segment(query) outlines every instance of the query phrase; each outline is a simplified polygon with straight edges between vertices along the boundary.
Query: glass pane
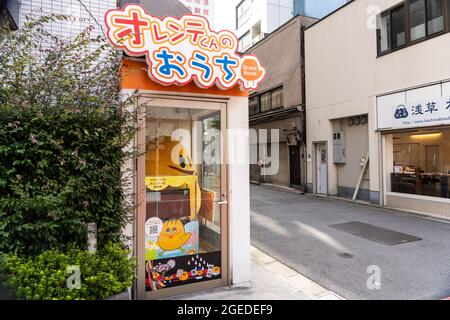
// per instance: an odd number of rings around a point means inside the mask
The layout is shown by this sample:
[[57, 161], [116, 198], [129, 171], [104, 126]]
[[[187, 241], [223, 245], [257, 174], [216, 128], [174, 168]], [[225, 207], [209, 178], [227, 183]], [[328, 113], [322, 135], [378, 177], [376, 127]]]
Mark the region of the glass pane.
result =
[[448, 25], [448, 29], [450, 29], [450, 0], [447, 0], [447, 13]]
[[147, 108], [146, 129], [146, 170], [145, 174], [146, 200], [145, 251], [146, 291], [154, 291], [177, 286], [221, 278], [221, 219], [219, 203], [221, 199], [221, 158], [220, 111], [197, 109], [152, 107]]
[[260, 105], [261, 109], [261, 112], [264, 112], [270, 110], [270, 92], [269, 92], [261, 95]]
[[379, 41], [380, 41], [379, 45], [380, 53], [382, 53], [390, 50], [390, 18], [389, 13], [385, 13], [384, 15], [382, 14], [380, 18], [380, 27], [379, 25], [380, 33], [380, 37]]
[[431, 35], [435, 33], [443, 31], [444, 27], [443, 8], [443, 0], [427, 0], [427, 17], [428, 31], [428, 35]]
[[241, 52], [245, 49], [251, 44], [250, 34], [248, 31], [245, 35], [240, 38], [239, 43], [239, 51], [241, 51]]
[[281, 88], [273, 91], [272, 90], [271, 97], [271, 108], [274, 109], [279, 108], [283, 106], [283, 89]]
[[393, 192], [447, 198], [450, 198], [450, 149], [446, 148], [446, 143], [450, 138], [450, 130], [447, 129], [443, 130], [424, 130], [412, 132], [400, 133], [393, 134], [393, 169], [391, 175], [391, 191]]
[[254, 97], [249, 99], [249, 113], [250, 115], [254, 115], [258, 113], [258, 97]]
[[392, 48], [394, 49], [404, 45], [406, 43], [405, 30], [405, 13], [404, 6], [402, 5], [391, 11], [392, 35]]
[[237, 24], [238, 28], [244, 24], [250, 17], [250, 2], [249, 0], [245, 0], [240, 4], [238, 5], [237, 10]]
[[409, 9], [411, 41], [417, 40], [426, 36], [426, 19], [425, 0], [411, 0], [410, 3]]

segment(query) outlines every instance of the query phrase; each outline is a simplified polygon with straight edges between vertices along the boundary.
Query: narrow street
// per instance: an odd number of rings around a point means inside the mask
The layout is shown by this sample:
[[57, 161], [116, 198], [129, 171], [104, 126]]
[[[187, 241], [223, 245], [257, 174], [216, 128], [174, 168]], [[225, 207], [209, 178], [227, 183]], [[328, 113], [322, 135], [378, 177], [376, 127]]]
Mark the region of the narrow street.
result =
[[[444, 221], [396, 211], [294, 193], [271, 187], [251, 185], [251, 244], [324, 287], [348, 299], [439, 299], [450, 296], [450, 224]], [[347, 222], [361, 222], [418, 237], [422, 240], [394, 245], [386, 245], [344, 232], [329, 226]], [[369, 275], [366, 268], [374, 265], [379, 266], [381, 273], [380, 289], [368, 289], [367, 282]]]

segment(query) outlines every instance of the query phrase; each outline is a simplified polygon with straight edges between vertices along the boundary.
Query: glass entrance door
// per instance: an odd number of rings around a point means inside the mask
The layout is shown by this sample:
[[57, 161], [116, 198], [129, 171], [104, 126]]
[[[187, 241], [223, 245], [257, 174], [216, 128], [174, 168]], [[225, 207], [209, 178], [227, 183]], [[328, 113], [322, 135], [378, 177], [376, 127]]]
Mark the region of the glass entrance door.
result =
[[222, 116], [226, 108], [225, 104], [214, 102], [154, 98], [149, 101], [145, 111], [144, 136], [139, 140], [145, 144], [144, 153], [140, 160], [146, 162], [142, 167], [144, 173], [138, 174], [145, 192], [140, 193], [140, 210], [138, 210], [138, 237], [142, 242], [138, 244], [140, 275], [138, 287], [145, 298], [156, 298], [169, 296], [226, 285], [227, 279], [227, 232], [227, 206], [226, 167], [223, 160], [223, 143], [222, 134], [226, 118]]

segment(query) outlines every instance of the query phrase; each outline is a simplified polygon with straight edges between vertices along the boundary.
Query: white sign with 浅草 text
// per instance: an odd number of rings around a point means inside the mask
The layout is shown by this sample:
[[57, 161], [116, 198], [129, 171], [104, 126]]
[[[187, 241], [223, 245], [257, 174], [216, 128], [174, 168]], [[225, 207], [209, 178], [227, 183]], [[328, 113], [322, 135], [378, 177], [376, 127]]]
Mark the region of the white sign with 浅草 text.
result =
[[432, 98], [419, 102], [408, 102], [404, 104], [394, 105], [392, 108], [391, 120], [392, 118], [392, 128], [400, 128], [417, 127], [432, 126], [450, 124], [450, 97], [440, 97], [438, 98]]

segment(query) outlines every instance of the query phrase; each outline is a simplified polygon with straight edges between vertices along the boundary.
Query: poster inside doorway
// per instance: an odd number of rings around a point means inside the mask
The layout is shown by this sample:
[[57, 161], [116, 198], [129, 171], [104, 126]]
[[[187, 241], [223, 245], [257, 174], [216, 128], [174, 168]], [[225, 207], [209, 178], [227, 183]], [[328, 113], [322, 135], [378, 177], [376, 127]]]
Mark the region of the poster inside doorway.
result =
[[212, 280], [221, 278], [221, 251], [212, 252], [181, 256], [173, 258], [169, 258], [150, 261], [146, 261], [145, 269], [146, 279], [146, 291], [154, 291], [165, 288], [174, 287], [186, 284]]

